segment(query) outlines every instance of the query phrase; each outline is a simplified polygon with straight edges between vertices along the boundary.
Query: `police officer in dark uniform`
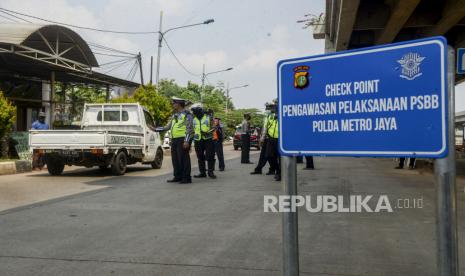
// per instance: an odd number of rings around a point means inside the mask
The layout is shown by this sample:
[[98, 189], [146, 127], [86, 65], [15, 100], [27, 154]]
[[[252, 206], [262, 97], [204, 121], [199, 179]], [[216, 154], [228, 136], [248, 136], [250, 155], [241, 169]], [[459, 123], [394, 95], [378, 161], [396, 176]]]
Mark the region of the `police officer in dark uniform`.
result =
[[242, 131], [241, 138], [241, 163], [246, 164], [251, 164], [250, 157], [250, 122], [251, 118], [250, 113], [245, 113], [244, 115], [244, 119], [241, 126]]
[[193, 118], [191, 113], [184, 108], [189, 101], [174, 97], [173, 96], [172, 101], [174, 113], [169, 123], [164, 127], [160, 127], [155, 130], [159, 132], [169, 130], [171, 131], [171, 153], [174, 178], [167, 182], [178, 182], [182, 184], [191, 183], [191, 164], [189, 152], [194, 133], [193, 128]]
[[271, 115], [267, 121], [267, 127], [266, 131], [267, 131], [266, 135], [268, 136], [268, 142], [266, 156], [272, 166], [272, 167], [276, 168], [275, 179], [276, 181], [280, 181], [281, 179], [280, 156], [278, 148], [278, 144], [279, 130], [277, 114], [277, 104], [274, 104], [270, 107]]
[[221, 123], [221, 119], [217, 117], [213, 119], [213, 141], [215, 148], [215, 152], [218, 159], [219, 165], [219, 171], [223, 171], [225, 170], [225, 166], [223, 148], [223, 139], [224, 141], [223, 127]]
[[196, 153], [198, 160], [198, 164], [200, 173], [193, 177], [200, 178], [207, 177], [205, 162], [207, 160], [208, 172], [208, 177], [212, 178], [216, 178], [214, 173], [215, 163], [214, 155], [215, 157], [215, 151], [213, 139], [213, 133], [212, 122], [210, 114], [206, 113], [200, 104], [195, 104], [190, 108], [193, 114], [194, 140], [194, 144]]
[[268, 120], [272, 115], [270, 111], [274, 104], [266, 103], [265, 108], [268, 113], [265, 118], [262, 130], [261, 132], [260, 141], [261, 148], [259, 160], [257, 165], [255, 169], [250, 173], [253, 174], [262, 174], [262, 170], [264, 166], [265, 166], [267, 162], [270, 163], [270, 167], [268, 173], [267, 171], [267, 175], [274, 175], [275, 173], [276, 168], [274, 168], [267, 158], [266, 155], [268, 145], [267, 124]]

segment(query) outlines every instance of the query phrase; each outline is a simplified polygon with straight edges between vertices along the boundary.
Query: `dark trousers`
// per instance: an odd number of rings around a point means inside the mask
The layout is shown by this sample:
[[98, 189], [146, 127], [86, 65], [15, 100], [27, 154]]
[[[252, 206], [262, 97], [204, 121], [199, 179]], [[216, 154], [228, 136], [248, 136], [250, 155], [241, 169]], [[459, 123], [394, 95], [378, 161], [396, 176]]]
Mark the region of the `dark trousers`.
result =
[[[305, 156], [306, 162], [306, 168], [309, 168], [314, 169], [314, 165], [313, 158], [312, 156]], [[296, 159], [296, 163], [303, 163], [303, 156], [297, 156]]]
[[173, 138], [171, 142], [171, 153], [173, 169], [174, 178], [178, 180], [191, 180], [191, 163], [190, 159], [189, 150], [183, 148], [184, 141], [184, 137], [179, 138]]
[[241, 163], [250, 163], [250, 156], [249, 158], [250, 152], [250, 134], [242, 134], [241, 137], [241, 144], [242, 142], [241, 149]]
[[214, 140], [215, 152], [216, 153], [219, 164], [219, 169], [225, 169], [224, 156], [223, 149], [223, 145], [222, 141], [218, 140]]
[[[400, 158], [399, 161], [399, 167], [403, 168], [404, 167], [405, 159], [407, 158]], [[413, 169], [415, 162], [416, 158], [410, 158], [409, 163], [409, 167], [412, 167]]]
[[214, 171], [214, 167], [215, 159], [214, 160], [215, 151], [213, 141], [212, 139], [203, 139], [195, 141], [195, 149], [198, 161], [199, 170], [201, 174], [205, 174], [206, 172], [206, 166], [205, 161], [207, 161], [208, 165], [208, 172], [211, 173]]
[[268, 143], [266, 152], [266, 156], [269, 162], [271, 167], [276, 168], [275, 173], [277, 175], [281, 175], [280, 158], [280, 156], [278, 148], [278, 139], [276, 138], [268, 138]]
[[268, 144], [268, 138], [266, 138], [263, 143], [262, 147], [261, 148], [259, 160], [257, 165], [254, 171], [257, 172], [261, 173], [263, 168], [266, 164], [268, 161], [270, 164], [270, 166], [269, 171], [274, 173], [276, 169], [269, 161], [266, 155]]
[[314, 169], [314, 165], [313, 156], [305, 156], [306, 162], [306, 168], [309, 168]]

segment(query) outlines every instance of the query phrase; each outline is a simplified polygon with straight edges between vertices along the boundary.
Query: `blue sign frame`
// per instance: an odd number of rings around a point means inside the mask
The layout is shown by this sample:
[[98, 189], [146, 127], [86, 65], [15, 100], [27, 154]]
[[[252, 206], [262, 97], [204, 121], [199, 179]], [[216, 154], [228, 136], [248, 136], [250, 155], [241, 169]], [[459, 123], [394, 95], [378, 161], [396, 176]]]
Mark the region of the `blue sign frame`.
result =
[[456, 73], [459, 74], [465, 74], [465, 48], [458, 48], [457, 51], [457, 66]]
[[[302, 155], [396, 157], [417, 157], [440, 158], [446, 156], [448, 151], [447, 84], [447, 41], [443, 36], [321, 55], [282, 60], [277, 65], [278, 88], [279, 148], [281, 154], [289, 156]], [[362, 81], [365, 88], [361, 89]]]

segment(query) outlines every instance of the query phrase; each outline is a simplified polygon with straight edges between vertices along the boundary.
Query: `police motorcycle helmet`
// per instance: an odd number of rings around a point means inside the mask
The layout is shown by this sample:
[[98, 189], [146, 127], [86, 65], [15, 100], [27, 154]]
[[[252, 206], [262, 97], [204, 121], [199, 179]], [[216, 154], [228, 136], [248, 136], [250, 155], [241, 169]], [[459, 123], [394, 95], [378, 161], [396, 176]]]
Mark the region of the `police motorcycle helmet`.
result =
[[200, 119], [204, 114], [204, 110], [202, 104], [198, 103], [194, 103], [190, 108], [190, 109], [194, 116]]
[[272, 113], [276, 113], [277, 111], [277, 99], [275, 99], [270, 103], [266, 103], [265, 108], [266, 110], [271, 112]]

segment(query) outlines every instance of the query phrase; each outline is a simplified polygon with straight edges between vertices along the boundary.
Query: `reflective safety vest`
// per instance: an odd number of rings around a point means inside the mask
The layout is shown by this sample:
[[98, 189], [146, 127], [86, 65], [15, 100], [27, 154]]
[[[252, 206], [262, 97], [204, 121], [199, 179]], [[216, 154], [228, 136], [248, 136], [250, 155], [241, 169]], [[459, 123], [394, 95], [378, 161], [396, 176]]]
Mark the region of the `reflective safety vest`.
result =
[[193, 123], [195, 132], [194, 139], [195, 140], [197, 141], [203, 139], [208, 139], [212, 138], [212, 133], [210, 133], [210, 120], [209, 116], [205, 115], [204, 115], [200, 121], [197, 117], [194, 117]]
[[278, 120], [275, 118], [270, 116], [267, 120], [267, 135], [271, 138], [278, 138]]
[[184, 113], [180, 113], [182, 114], [179, 114], [178, 118], [173, 117], [171, 124], [171, 138], [178, 138], [185, 137], [186, 135], [186, 114]]

